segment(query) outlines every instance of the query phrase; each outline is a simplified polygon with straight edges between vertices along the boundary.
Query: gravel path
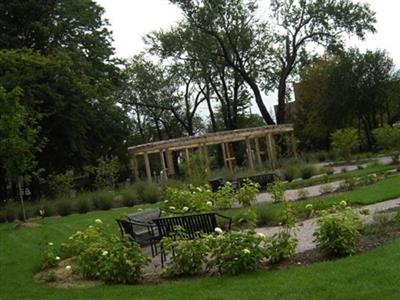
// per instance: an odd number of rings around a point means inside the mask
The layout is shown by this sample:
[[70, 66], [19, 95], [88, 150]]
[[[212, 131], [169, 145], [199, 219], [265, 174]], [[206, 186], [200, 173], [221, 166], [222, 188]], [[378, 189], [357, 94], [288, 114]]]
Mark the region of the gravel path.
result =
[[[296, 251], [298, 253], [303, 252], [307, 250], [313, 249], [317, 246], [315, 245], [314, 240], [313, 234], [316, 228], [317, 218], [306, 220], [298, 224], [298, 230], [296, 235], [298, 240], [298, 245]], [[361, 215], [364, 222], [368, 222], [372, 220], [375, 213], [381, 212], [387, 210], [398, 207], [400, 206], [400, 198], [395, 199], [387, 201], [365, 206], [358, 209], [369, 209], [369, 215]], [[256, 231], [265, 235], [270, 236], [278, 232], [281, 227], [277, 226], [275, 227], [265, 227], [257, 228]]]

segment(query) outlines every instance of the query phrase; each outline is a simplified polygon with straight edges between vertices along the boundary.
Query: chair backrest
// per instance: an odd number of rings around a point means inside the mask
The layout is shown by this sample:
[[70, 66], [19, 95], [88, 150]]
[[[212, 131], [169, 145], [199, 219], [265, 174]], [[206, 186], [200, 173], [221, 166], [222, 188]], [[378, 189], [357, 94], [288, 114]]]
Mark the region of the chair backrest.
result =
[[119, 219], [116, 220], [119, 226], [122, 235], [123, 234], [127, 234], [135, 238], [135, 234], [133, 230], [132, 223], [127, 220]]
[[151, 222], [152, 222], [153, 219], [159, 218], [161, 214], [161, 210], [158, 208], [154, 208], [156, 209], [147, 209], [143, 211], [139, 212], [132, 213], [127, 215], [127, 218], [133, 221], [146, 223]]
[[182, 228], [189, 239], [193, 239], [198, 237], [202, 234], [208, 234], [213, 233], [217, 226], [216, 213], [203, 213], [201, 214], [196, 214], [177, 216], [162, 218], [158, 218], [153, 220], [157, 226], [160, 238], [168, 236], [173, 236], [176, 231], [176, 227], [179, 226]]

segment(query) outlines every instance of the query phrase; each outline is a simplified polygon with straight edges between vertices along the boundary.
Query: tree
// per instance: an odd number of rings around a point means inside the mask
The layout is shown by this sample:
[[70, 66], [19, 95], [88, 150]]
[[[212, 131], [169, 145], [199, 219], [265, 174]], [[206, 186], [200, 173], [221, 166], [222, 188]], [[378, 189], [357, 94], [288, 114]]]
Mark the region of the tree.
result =
[[22, 188], [22, 180], [25, 175], [36, 167], [37, 163], [35, 159], [35, 154], [40, 151], [41, 145], [38, 140], [38, 133], [39, 129], [36, 124], [35, 120], [31, 118], [26, 107], [21, 102], [21, 98], [24, 92], [19, 88], [14, 89], [8, 94], [3, 87], [0, 87], [0, 134], [1, 138], [0, 143], [0, 167], [4, 170], [6, 175], [18, 186], [18, 192], [22, 210], [22, 217], [25, 222], [26, 218]]
[[331, 134], [332, 146], [334, 150], [339, 152], [342, 156], [342, 157], [348, 161], [350, 160], [351, 154], [354, 149], [355, 149], [359, 142], [359, 137], [356, 129], [352, 128], [346, 128], [344, 129], [340, 129]]
[[171, 0], [171, 2], [178, 5], [182, 10], [189, 25], [194, 28], [206, 37], [206, 41], [215, 45], [216, 55], [223, 59], [224, 63], [238, 73], [242, 79], [251, 89], [261, 114], [267, 124], [274, 124], [273, 120], [265, 106], [263, 101], [259, 84], [259, 74], [269, 67], [264, 60], [266, 48], [269, 38], [265, 34], [266, 30], [264, 26], [257, 21], [256, 16], [257, 6], [255, 1], [231, 0]]
[[368, 4], [355, 3], [351, 0], [271, 0], [271, 5], [272, 15], [274, 19], [274, 25], [271, 30], [272, 38], [268, 52], [274, 59], [275, 68], [272, 74], [267, 75], [272, 84], [278, 88], [278, 99], [277, 122], [279, 124], [285, 122], [285, 103], [288, 97], [287, 88], [287, 82], [289, 78], [297, 73], [298, 68], [306, 59], [306, 57], [311, 55], [309, 46], [313, 44], [322, 46], [329, 50], [339, 49], [344, 43], [345, 34], [353, 34], [362, 39], [364, 38], [366, 33], [371, 32], [375, 32], [374, 24], [376, 23], [375, 14], [370, 8]]
[[374, 129], [373, 134], [379, 147], [384, 150], [391, 152], [393, 162], [398, 162], [400, 154], [400, 125], [394, 125], [393, 127], [386, 124], [385, 126], [378, 128]]

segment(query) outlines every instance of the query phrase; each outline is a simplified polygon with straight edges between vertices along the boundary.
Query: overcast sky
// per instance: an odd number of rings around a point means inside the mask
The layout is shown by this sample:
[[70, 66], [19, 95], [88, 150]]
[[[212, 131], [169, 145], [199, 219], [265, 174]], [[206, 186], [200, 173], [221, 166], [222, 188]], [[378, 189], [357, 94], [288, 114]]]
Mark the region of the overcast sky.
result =
[[[145, 34], [154, 30], [162, 29], [166, 29], [173, 25], [182, 17], [179, 10], [167, 0], [96, 0], [101, 6], [105, 8], [105, 16], [110, 22], [114, 40], [114, 46], [118, 57], [128, 58], [144, 49], [144, 44], [142, 38]], [[376, 13], [377, 21], [377, 33], [373, 35], [368, 35], [365, 41], [352, 41], [352, 44], [364, 49], [386, 49], [394, 60], [397, 66], [400, 67], [400, 4], [400, 0], [360, 0], [370, 4], [372, 8]], [[266, 98], [268, 107], [272, 106], [276, 97], [270, 96]], [[265, 2], [268, 0], [259, 0], [259, 3]]]

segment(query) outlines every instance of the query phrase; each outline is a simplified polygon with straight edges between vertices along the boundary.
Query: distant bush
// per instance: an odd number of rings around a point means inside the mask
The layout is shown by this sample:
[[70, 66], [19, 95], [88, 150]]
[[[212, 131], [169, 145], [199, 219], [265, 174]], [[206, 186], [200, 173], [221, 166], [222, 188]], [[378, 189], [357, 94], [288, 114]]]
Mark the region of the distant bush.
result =
[[0, 223], [3, 223], [7, 221], [6, 215], [4, 210], [1, 210], [0, 213]]
[[92, 201], [96, 209], [107, 210], [111, 209], [112, 207], [114, 195], [114, 193], [110, 191], [100, 191], [96, 192], [92, 199], [94, 199]]
[[128, 188], [120, 192], [120, 194], [122, 197], [123, 205], [127, 207], [131, 207], [138, 203], [139, 201], [139, 196], [138, 191], [132, 188]]
[[300, 167], [300, 172], [301, 178], [306, 179], [308, 179], [312, 177], [313, 176], [318, 174], [318, 170], [314, 165], [310, 164], [305, 164]]
[[139, 197], [139, 201], [142, 203], [155, 203], [160, 201], [161, 199], [161, 191], [159, 185], [155, 183], [146, 181], [140, 181], [135, 184], [135, 187]]
[[300, 177], [300, 173], [299, 166], [297, 165], [292, 164], [292, 165], [285, 166], [282, 170], [282, 175], [284, 179], [290, 182], [294, 179]]
[[60, 199], [57, 204], [57, 211], [59, 215], [64, 216], [70, 215], [73, 211], [72, 204], [71, 206], [71, 201], [68, 199], [62, 198], [64, 199]]
[[355, 149], [359, 142], [359, 136], [357, 130], [353, 128], [344, 128], [346, 129], [341, 129], [336, 131], [332, 134], [331, 135], [332, 145], [333, 149], [339, 153], [345, 160], [349, 161], [351, 157], [352, 151]]
[[17, 209], [13, 206], [9, 205], [5, 210], [5, 217], [8, 222], [12, 222], [16, 220], [17, 218]]
[[392, 157], [393, 162], [398, 162], [400, 155], [400, 126], [398, 125], [392, 127], [388, 125], [373, 130], [373, 134], [380, 148], [381, 148], [390, 152]]
[[86, 213], [90, 211], [91, 209], [91, 204], [89, 199], [85, 198], [81, 198], [76, 201], [76, 210], [80, 213]]

